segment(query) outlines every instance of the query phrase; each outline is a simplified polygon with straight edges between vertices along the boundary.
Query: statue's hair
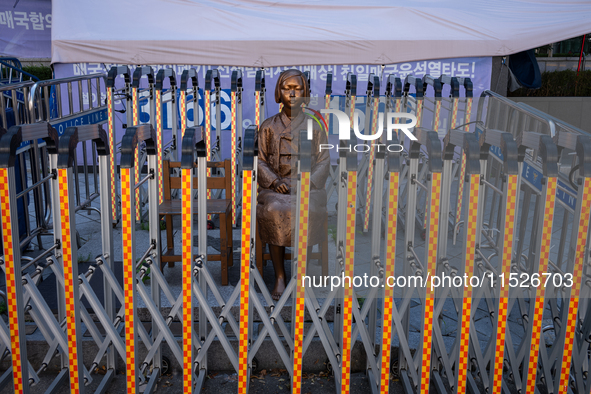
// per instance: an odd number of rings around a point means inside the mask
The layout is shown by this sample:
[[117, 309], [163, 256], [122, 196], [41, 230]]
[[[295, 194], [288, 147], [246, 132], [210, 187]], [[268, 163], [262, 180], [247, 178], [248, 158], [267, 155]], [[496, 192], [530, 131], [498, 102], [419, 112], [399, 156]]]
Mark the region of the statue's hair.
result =
[[290, 69], [282, 72], [280, 75], [275, 88], [275, 99], [276, 103], [280, 103], [281, 99], [281, 86], [284, 82], [287, 79], [294, 76], [298, 76], [301, 78], [304, 89], [304, 96], [306, 99], [306, 104], [308, 104], [310, 95], [310, 90], [307, 79], [303, 72], [297, 69]]

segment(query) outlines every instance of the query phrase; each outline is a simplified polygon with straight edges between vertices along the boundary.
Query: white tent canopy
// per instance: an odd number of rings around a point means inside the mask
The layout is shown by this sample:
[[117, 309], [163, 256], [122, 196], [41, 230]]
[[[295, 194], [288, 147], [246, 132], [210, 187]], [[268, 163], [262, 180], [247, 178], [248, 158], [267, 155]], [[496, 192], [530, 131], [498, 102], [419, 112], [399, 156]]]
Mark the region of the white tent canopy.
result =
[[52, 63], [68, 63], [91, 62], [127, 64], [191, 64], [260, 67], [323, 64], [386, 64], [431, 59], [477, 56], [496, 56], [507, 55], [591, 32], [591, 3], [586, 0], [573, 0], [566, 2], [559, 0], [536, 1], [518, 0], [429, 0], [415, 1], [341, 0], [299, 1], [233, 0], [212, 1], [184, 0], [103, 0], [99, 1], [53, 0]]

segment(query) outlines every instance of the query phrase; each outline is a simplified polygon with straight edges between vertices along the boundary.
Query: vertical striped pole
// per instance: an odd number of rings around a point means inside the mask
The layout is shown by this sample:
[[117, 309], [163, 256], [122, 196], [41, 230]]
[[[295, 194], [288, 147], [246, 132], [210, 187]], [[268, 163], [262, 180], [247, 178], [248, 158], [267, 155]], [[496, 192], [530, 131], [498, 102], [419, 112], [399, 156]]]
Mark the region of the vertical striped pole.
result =
[[582, 199], [578, 223], [574, 229], [577, 231], [576, 238], [574, 269], [572, 276], [572, 281], [573, 285], [570, 291], [570, 296], [564, 304], [562, 308], [568, 308], [568, 316], [565, 327], [565, 339], [560, 368], [559, 392], [568, 392], [570, 373], [577, 321], [577, 317], [579, 306], [579, 297], [584, 284], [584, 279], [583, 272], [586, 260], [587, 236], [589, 228], [591, 208], [591, 180], [588, 178], [582, 178], [583, 184], [578, 187], [584, 191], [578, 194], [578, 198]]
[[466, 100], [466, 106], [464, 124], [464, 129], [467, 133], [468, 132], [470, 127], [469, 123], [471, 120], [472, 103], [473, 99], [472, 97], [467, 97]]
[[241, 249], [240, 310], [239, 354], [238, 394], [248, 394], [248, 350], [249, 340], [248, 336], [249, 328], [249, 296], [251, 252], [251, 238], [252, 240], [251, 228], [253, 196], [253, 170], [243, 170], [243, 176], [242, 199], [243, 208], [242, 212]]
[[[186, 99], [186, 93], [185, 89], [180, 91], [179, 104], [180, 118], [181, 136], [184, 137], [185, 131], [187, 127], [187, 120]], [[197, 126], [197, 122], [195, 122], [195, 126]], [[196, 114], [194, 114], [195, 118]]]
[[159, 204], [162, 204], [164, 200], [163, 185], [162, 186], [163, 178], [163, 169], [161, 164], [163, 161], [163, 139], [162, 106], [162, 91], [158, 89], [155, 89], [154, 94], [155, 99], [156, 115], [156, 135], [157, 139], [156, 143], [157, 155], [157, 163], [161, 163], [156, 167], [158, 167], [158, 192]]
[[[139, 118], [139, 97], [138, 88], [134, 87], [132, 95], [133, 99], [133, 126], [139, 126], [140, 123]], [[140, 222], [141, 218], [140, 189], [139, 191], [139, 187], [135, 192], [135, 212], [136, 220]], [[139, 165], [139, 145], [135, 147], [134, 159], [134, 163], [136, 163], [134, 171], [134, 178], [139, 179], [140, 166]]]
[[[480, 174], [471, 174], [469, 180], [469, 193], [468, 210], [465, 223], [465, 246], [464, 250], [465, 270], [465, 274], [468, 278], [474, 275], [474, 266], [476, 245], [477, 225], [477, 216], [478, 202], [480, 191]], [[469, 282], [465, 284], [463, 295], [462, 313], [461, 317], [459, 339], [459, 358], [457, 374], [458, 378], [457, 389], [458, 394], [467, 392], [467, 381], [469, 346], [470, 326], [470, 322], [472, 307], [472, 296], [473, 290]], [[460, 178], [460, 184], [464, 184], [464, 178]]]
[[123, 266], [123, 282], [125, 322], [126, 365], [127, 385], [127, 394], [135, 394], [138, 381], [136, 367], [136, 335], [135, 330], [136, 310], [134, 306], [135, 291], [136, 285], [136, 268], [134, 244], [135, 228], [135, 224], [133, 218], [134, 208], [134, 202], [133, 193], [135, 184], [134, 175], [134, 170], [131, 168], [121, 168], [121, 183], [122, 187], [121, 196], [121, 200], [122, 218], [121, 216], [122, 230]]
[[115, 140], [115, 130], [114, 107], [113, 96], [114, 88], [108, 86], [106, 99], [107, 101], [108, 133], [109, 143], [109, 150], [111, 153], [109, 157], [110, 183], [111, 187], [111, 200], [112, 220], [113, 224], [117, 222], [117, 209], [116, 174], [115, 167], [116, 169]]
[[[205, 96], [205, 101], [204, 105], [205, 113], [205, 125], [206, 151], [206, 155], [207, 161], [211, 161], [211, 91], [207, 85], [204, 90]], [[211, 197], [211, 191], [209, 188], [207, 191], [207, 199], [209, 200]], [[207, 170], [207, 177], [211, 176], [211, 170], [209, 167]]]
[[[325, 109], [330, 109], [330, 98], [331, 98], [330, 94], [326, 94], [325, 97]], [[327, 132], [327, 138], [329, 135], [329, 131], [327, 127], [326, 134]]]
[[[506, 199], [504, 203], [505, 208], [504, 217], [505, 222], [503, 236], [501, 268], [501, 274], [508, 278], [511, 271], [511, 263], [514, 235], [514, 225], [516, 220], [515, 213], [518, 196], [518, 175], [512, 174], [507, 174], [507, 190]], [[502, 388], [504, 352], [506, 335], [508, 307], [509, 286], [504, 286], [501, 282], [500, 286], [497, 324], [496, 333], [496, 343], [494, 355], [493, 376], [493, 393], [500, 393]]]
[[[395, 273], [396, 239], [397, 233], [397, 214], [398, 198], [399, 176], [399, 172], [391, 172], [389, 182], [388, 209], [386, 234], [385, 278], [394, 277]], [[385, 290], [383, 314], [382, 350], [381, 371], [380, 394], [388, 394], [389, 390], [390, 364], [391, 356], [391, 348], [393, 325], [394, 292], [394, 286], [390, 286], [386, 283]]]
[[62, 245], [65, 295], [66, 327], [66, 332], [68, 344], [69, 377], [70, 381], [70, 393], [75, 394], [84, 392], [84, 384], [80, 385], [81, 375], [79, 368], [79, 357], [82, 359], [81, 345], [78, 340], [78, 329], [81, 323], [78, 311], [80, 307], [78, 279], [77, 252], [77, 248], [72, 248], [72, 238], [71, 229], [75, 229], [75, 223], [70, 214], [70, 207], [75, 207], [73, 197], [69, 192], [70, 188], [71, 168], [58, 168], [58, 173], [60, 204], [61, 244]]
[[355, 111], [355, 106], [356, 96], [354, 95], [353, 94], [350, 98], [350, 128], [352, 129], [354, 128], [355, 116], [354, 117]]
[[182, 168], [181, 180], [182, 206], [181, 218], [182, 228], [182, 257], [183, 261], [182, 268], [183, 326], [183, 393], [187, 394], [191, 394], [193, 389], [193, 345], [192, 336], [193, 316], [192, 293], [193, 261], [193, 234], [192, 230], [193, 214], [193, 200], [192, 196], [193, 188], [193, 180], [192, 169]]
[[[427, 244], [427, 278], [436, 274], [438, 242], [439, 220], [440, 198], [441, 180], [442, 174], [438, 172], [432, 172], [431, 189], [429, 195], [429, 208], [428, 223], [426, 240]], [[429, 391], [431, 364], [432, 337], [434, 314], [434, 301], [435, 295], [431, 287], [427, 285], [425, 300], [423, 335], [422, 357], [420, 393], [428, 393]], [[417, 114], [417, 125], [419, 117]], [[417, 101], [417, 111], [419, 106]]]
[[16, 211], [16, 188], [14, 180], [14, 167], [9, 168], [0, 168], [0, 204], [2, 223], [2, 239], [4, 255], [8, 320], [11, 341], [10, 345], [12, 360], [12, 366], [13, 386], [15, 394], [29, 393], [28, 368], [26, 343], [24, 339], [24, 312], [20, 257], [20, 247], [17, 215], [13, 215]]
[[440, 117], [442, 105], [442, 101], [441, 100], [437, 100], [436, 102], [436, 106], [434, 120], [433, 129], [434, 131], [438, 131], [439, 126], [440, 122]]
[[[535, 393], [540, 340], [542, 328], [542, 322], [545, 300], [545, 287], [542, 282], [540, 286], [536, 287], [535, 307], [532, 322], [532, 330], [531, 345], [528, 363], [527, 374], [523, 377], [526, 384], [526, 393]], [[557, 186], [557, 177], [546, 177], [545, 193], [544, 214], [541, 241], [539, 247], [539, 276], [543, 282], [544, 277], [543, 273], [547, 273], [550, 254], [555, 201]]]
[[[352, 284], [345, 280], [344, 287], [343, 314], [343, 334], [342, 339], [343, 345], [341, 376], [341, 394], [348, 394], [350, 389], [350, 375], [351, 361], [353, 313], [353, 289]], [[355, 240], [357, 184], [357, 170], [348, 170], [346, 222], [345, 257], [345, 276], [353, 279], [354, 273]], [[352, 101], [352, 108], [354, 108], [354, 101]]]
[[257, 127], [260, 126], [261, 121], [260, 110], [260, 94], [261, 92], [257, 90], [256, 92], [255, 90], [255, 124]]
[[230, 157], [231, 163], [231, 187], [232, 193], [231, 197], [232, 217], [232, 227], [236, 226], [237, 207], [236, 206], [236, 184], [237, 180], [236, 177], [237, 155], [237, 113], [236, 115], [237, 107], [237, 92], [233, 91], [231, 93], [231, 153]]
[[293, 374], [292, 383], [292, 393], [297, 394], [301, 394], [302, 365], [304, 330], [305, 296], [305, 291], [303, 279], [306, 274], [308, 239], [309, 202], [310, 186], [310, 172], [301, 170], [300, 180], [299, 216], [298, 227], [298, 258], [297, 263], [298, 269], [297, 273], [296, 296], [295, 304], [296, 308], [295, 315], [294, 346]]

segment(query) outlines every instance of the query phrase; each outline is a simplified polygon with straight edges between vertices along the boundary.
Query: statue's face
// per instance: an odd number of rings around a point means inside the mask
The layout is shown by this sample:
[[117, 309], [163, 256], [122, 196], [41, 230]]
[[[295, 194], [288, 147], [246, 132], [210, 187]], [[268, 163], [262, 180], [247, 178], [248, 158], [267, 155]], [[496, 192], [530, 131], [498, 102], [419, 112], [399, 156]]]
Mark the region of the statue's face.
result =
[[281, 101], [285, 107], [294, 108], [299, 108], [304, 102], [304, 92], [305, 88], [302, 83], [302, 79], [297, 76], [293, 76], [282, 82], [281, 88]]

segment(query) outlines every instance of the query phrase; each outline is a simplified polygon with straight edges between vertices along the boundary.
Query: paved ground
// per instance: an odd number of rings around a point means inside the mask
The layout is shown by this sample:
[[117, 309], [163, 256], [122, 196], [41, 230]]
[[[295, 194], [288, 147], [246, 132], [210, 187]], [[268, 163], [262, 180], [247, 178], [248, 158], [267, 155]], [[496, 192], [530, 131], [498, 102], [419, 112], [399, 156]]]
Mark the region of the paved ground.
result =
[[[251, 377], [249, 392], [255, 394], [270, 394], [291, 393], [290, 380], [289, 376], [285, 371], [275, 370], [265, 371]], [[236, 373], [215, 372], [208, 374], [202, 393], [233, 394], [237, 393], [237, 377]], [[326, 374], [305, 374], [302, 381], [302, 394], [322, 394], [336, 391], [334, 379]], [[155, 393], [182, 394], [182, 375], [177, 373], [164, 376], [159, 380]], [[368, 393], [370, 389], [366, 376], [362, 373], [351, 374], [351, 394], [359, 394]], [[125, 392], [125, 379], [123, 375], [118, 375], [113, 381], [106, 393], [117, 394]], [[47, 374], [39, 385], [32, 387], [31, 394], [43, 393], [47, 389], [49, 381], [53, 374]], [[396, 380], [391, 380], [389, 393], [398, 394], [404, 393], [401, 386]], [[65, 384], [56, 394], [66, 394], [70, 392]], [[86, 387], [91, 392], [99, 383], [95, 383]], [[0, 392], [6, 394], [11, 393], [13, 389], [6, 389]]]

